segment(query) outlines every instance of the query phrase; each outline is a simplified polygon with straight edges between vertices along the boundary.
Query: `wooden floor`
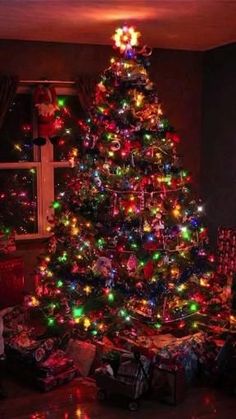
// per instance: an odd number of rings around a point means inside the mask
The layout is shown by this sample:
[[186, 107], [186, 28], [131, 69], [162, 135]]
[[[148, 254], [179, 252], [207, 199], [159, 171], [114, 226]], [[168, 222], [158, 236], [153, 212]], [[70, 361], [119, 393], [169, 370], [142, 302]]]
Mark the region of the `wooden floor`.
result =
[[34, 390], [10, 377], [4, 377], [3, 383], [5, 388], [8, 393], [8, 398], [0, 402], [0, 419], [68, 419], [72, 418], [79, 419], [122, 419], [126, 418], [145, 419], [231, 419], [236, 418], [236, 398], [225, 394], [224, 391], [196, 387], [189, 390], [186, 400], [178, 406], [173, 407], [161, 404], [154, 400], [143, 400], [140, 408], [138, 412], [129, 412], [121, 401], [100, 404], [96, 399], [96, 389], [93, 381], [88, 379], [82, 380], [78, 378], [72, 382], [48, 393], [41, 393]]

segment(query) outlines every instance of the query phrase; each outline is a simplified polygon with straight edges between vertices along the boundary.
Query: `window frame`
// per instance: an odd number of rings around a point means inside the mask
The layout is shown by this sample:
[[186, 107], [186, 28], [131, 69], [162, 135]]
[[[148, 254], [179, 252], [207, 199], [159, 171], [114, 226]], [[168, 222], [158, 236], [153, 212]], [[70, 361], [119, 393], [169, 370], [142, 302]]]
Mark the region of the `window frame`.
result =
[[[48, 221], [53, 215], [53, 209], [50, 207], [55, 198], [54, 191], [54, 172], [55, 168], [72, 168], [70, 161], [55, 161], [53, 158], [53, 146], [48, 139], [46, 143], [43, 147], [34, 146], [33, 155], [34, 161], [4, 162], [0, 162], [0, 170], [5, 169], [36, 169], [37, 183], [37, 225], [38, 229], [37, 233], [16, 234], [16, 240], [28, 240], [46, 238], [50, 237], [50, 234], [47, 229], [49, 225]], [[76, 89], [72, 87], [65, 87], [55, 84], [56, 94], [61, 95], [73, 96], [77, 95]], [[16, 94], [23, 94], [32, 93], [35, 86], [22, 84], [18, 88]], [[36, 113], [33, 111], [33, 137], [37, 138], [37, 120]]]

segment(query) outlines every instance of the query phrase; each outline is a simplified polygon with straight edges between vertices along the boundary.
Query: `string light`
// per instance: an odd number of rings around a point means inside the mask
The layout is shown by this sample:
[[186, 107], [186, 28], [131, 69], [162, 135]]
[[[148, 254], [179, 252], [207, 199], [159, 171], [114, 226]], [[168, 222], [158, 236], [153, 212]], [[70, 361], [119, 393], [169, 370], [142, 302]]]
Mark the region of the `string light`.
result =
[[[190, 178], [188, 172], [182, 169], [177, 157], [175, 133], [163, 113], [153, 86], [147, 73], [149, 49], [139, 45], [140, 34], [132, 27], [125, 26], [116, 30], [114, 37], [115, 45], [121, 54], [111, 59], [109, 68], [102, 76], [97, 86], [89, 118], [79, 123], [83, 143], [86, 148], [79, 156], [75, 148], [70, 154], [75, 169], [65, 189], [53, 203], [54, 215], [51, 229], [54, 234], [50, 243], [50, 257], [42, 262], [41, 273], [44, 281], [45, 297], [54, 298], [58, 305], [53, 314], [49, 310], [49, 319], [53, 319], [58, 324], [59, 320], [88, 334], [89, 338], [99, 339], [104, 334], [116, 330], [117, 334], [134, 325], [136, 320], [146, 322], [157, 331], [167, 324], [182, 329], [188, 328], [188, 319], [207, 306], [207, 293], [212, 281], [203, 268], [207, 255], [205, 243], [206, 231], [202, 224], [201, 214], [204, 207], [195, 202], [190, 192]], [[199, 328], [198, 324], [189, 322], [190, 329]]]

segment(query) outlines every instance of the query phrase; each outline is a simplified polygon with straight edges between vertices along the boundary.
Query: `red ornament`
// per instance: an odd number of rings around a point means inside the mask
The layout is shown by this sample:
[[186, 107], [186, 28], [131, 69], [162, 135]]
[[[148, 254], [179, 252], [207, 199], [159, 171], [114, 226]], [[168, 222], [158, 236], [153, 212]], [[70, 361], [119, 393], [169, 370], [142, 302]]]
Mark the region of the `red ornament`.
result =
[[158, 246], [158, 243], [154, 241], [149, 241], [151, 242], [146, 242], [143, 246], [144, 249], [148, 251], [153, 251], [157, 250]]
[[153, 276], [154, 270], [154, 266], [152, 261], [151, 260], [147, 262], [143, 269], [145, 279], [149, 279]]
[[175, 143], [177, 144], [180, 142], [180, 138], [179, 135], [178, 135], [175, 133], [167, 132], [166, 134], [166, 138], [171, 140]]

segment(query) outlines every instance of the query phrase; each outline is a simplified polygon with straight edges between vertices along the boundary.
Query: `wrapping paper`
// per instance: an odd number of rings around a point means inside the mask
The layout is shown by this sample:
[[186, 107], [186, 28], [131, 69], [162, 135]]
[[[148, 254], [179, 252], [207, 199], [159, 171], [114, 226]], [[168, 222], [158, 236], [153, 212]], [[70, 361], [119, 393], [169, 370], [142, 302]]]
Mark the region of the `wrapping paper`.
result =
[[90, 370], [95, 358], [96, 350], [96, 346], [90, 343], [78, 340], [72, 339], [70, 339], [66, 352], [73, 360], [81, 375], [85, 377], [89, 375]]

